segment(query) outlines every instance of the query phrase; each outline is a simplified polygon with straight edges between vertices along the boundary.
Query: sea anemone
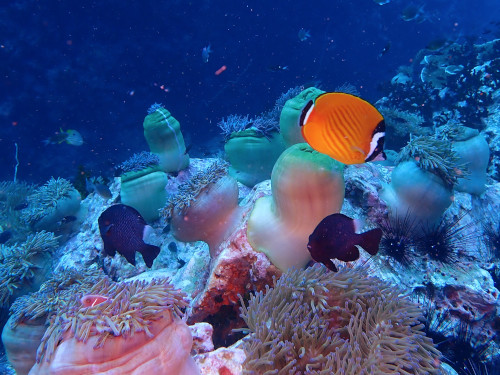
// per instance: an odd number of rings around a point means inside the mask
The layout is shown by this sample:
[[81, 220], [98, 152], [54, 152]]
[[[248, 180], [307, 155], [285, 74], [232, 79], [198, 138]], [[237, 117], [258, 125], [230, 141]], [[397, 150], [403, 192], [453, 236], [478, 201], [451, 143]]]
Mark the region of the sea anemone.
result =
[[173, 117], [169, 111], [160, 105], [156, 105], [151, 107], [143, 122], [144, 131], [144, 135], [149, 146], [151, 152], [157, 155], [160, 160], [160, 166], [164, 172], [177, 172], [186, 168], [189, 164], [189, 157], [186, 152], [186, 148], [183, 136], [181, 132], [179, 122]]
[[123, 374], [137, 374], [159, 372], [186, 374], [199, 374], [190, 354], [192, 339], [189, 329], [181, 318], [182, 314], [181, 309], [187, 306], [184, 294], [176, 289], [167, 281], [154, 280], [150, 282], [139, 281], [116, 283], [104, 278], [89, 290], [87, 294], [106, 297], [89, 306], [80, 302], [84, 294], [79, 294], [58, 309], [50, 319], [50, 324], [42, 339], [37, 355], [37, 363], [31, 371], [49, 371], [56, 373], [64, 370], [65, 374], [99, 373], [108, 371]]
[[303, 143], [305, 141], [301, 133], [300, 126], [298, 126], [300, 116], [306, 103], [314, 99], [324, 92], [324, 91], [314, 87], [310, 87], [303, 90], [298, 94], [292, 98], [286, 101], [281, 112], [280, 119], [280, 133], [284, 140], [287, 147], [299, 143]]
[[121, 176], [121, 199], [122, 203], [135, 208], [143, 216], [146, 221], [150, 222], [159, 218], [159, 211], [165, 204], [167, 200], [167, 193], [165, 189], [168, 182], [168, 178], [166, 173], [160, 170], [158, 166], [154, 165], [138, 171], [131, 171], [126, 173]]
[[44, 230], [53, 232], [59, 229], [59, 223], [65, 217], [77, 215], [80, 209], [81, 195], [68, 180], [61, 178], [51, 178], [46, 184], [36, 189], [27, 199], [28, 203], [28, 207], [23, 210], [21, 218], [31, 225], [37, 231]]
[[9, 309], [11, 315], [2, 332], [2, 342], [9, 361], [15, 369], [18, 375], [27, 374], [36, 361], [36, 355], [37, 349], [45, 332], [49, 317], [56, 313], [59, 307], [65, 304], [78, 293], [87, 293], [104, 275], [93, 267], [79, 272], [68, 270], [54, 274], [49, 280], [43, 283], [38, 291], [28, 295], [24, 295], [16, 299]]
[[419, 230], [422, 226], [431, 227], [440, 223], [444, 211], [449, 207], [452, 202], [452, 190], [442, 179], [435, 174], [419, 167], [416, 161], [407, 161], [399, 163], [391, 175], [391, 181], [390, 185], [385, 186], [379, 195], [389, 208], [389, 216], [393, 219], [411, 212], [411, 218]]
[[241, 220], [243, 212], [238, 203], [238, 186], [236, 180], [227, 174], [227, 164], [220, 160], [216, 160], [205, 170], [201, 171], [192, 177], [187, 184], [181, 185], [177, 194], [169, 198], [166, 205], [161, 211], [161, 216], [166, 220], [170, 219], [171, 232], [177, 240], [186, 242], [203, 241], [208, 244], [212, 258], [216, 255], [220, 244], [227, 238]]
[[452, 148], [451, 142], [444, 140], [440, 140], [430, 136], [422, 136], [418, 137], [412, 137], [408, 143], [400, 152], [396, 162], [398, 164], [402, 162], [411, 160], [416, 162], [417, 166], [423, 170], [430, 172], [441, 178], [445, 182], [447, 187], [451, 188], [456, 183], [459, 178], [465, 177], [468, 172], [466, 165], [462, 162], [456, 153]]
[[118, 166], [117, 169], [124, 173], [131, 172], [136, 172], [152, 167], [159, 166], [160, 159], [159, 159], [158, 155], [145, 151], [141, 151], [143, 152], [133, 154], [130, 158], [125, 161]]
[[305, 266], [311, 259], [307, 246], [308, 238], [320, 221], [330, 214], [339, 212], [343, 204], [345, 187], [343, 173], [344, 165], [323, 154], [313, 150], [308, 144], [302, 143], [291, 146], [284, 151], [274, 166], [271, 177], [272, 196], [261, 197], [257, 200], [248, 220], [247, 235], [248, 240], [254, 250], [265, 253], [274, 265], [284, 271], [293, 266]]
[[241, 183], [247, 186], [252, 187], [256, 184], [270, 178], [273, 167], [276, 161], [285, 148], [281, 135], [277, 132], [273, 132], [267, 135], [257, 128], [252, 128], [242, 131], [232, 133], [224, 146], [225, 153], [230, 164], [229, 174]]
[[334, 374], [366, 375], [371, 374], [439, 374], [440, 353], [422, 331], [420, 309], [396, 288], [373, 277], [366, 277], [364, 268], [356, 269], [343, 268], [337, 273], [330, 272], [322, 265], [316, 264], [305, 270], [290, 270], [277, 280], [273, 288], [267, 287], [265, 292], [259, 292], [251, 296], [246, 307], [242, 301], [241, 315], [248, 327], [249, 335], [245, 338], [243, 347], [247, 355], [244, 365], [244, 374], [276, 374], [280, 375], [310, 373], [325, 375]]
[[0, 306], [7, 306], [11, 300], [24, 294], [37, 290], [43, 282], [47, 279], [50, 272], [52, 263], [51, 254], [58, 246], [58, 239], [53, 233], [42, 231], [28, 237], [24, 243], [0, 247], [0, 277], [1, 281], [0, 288]]

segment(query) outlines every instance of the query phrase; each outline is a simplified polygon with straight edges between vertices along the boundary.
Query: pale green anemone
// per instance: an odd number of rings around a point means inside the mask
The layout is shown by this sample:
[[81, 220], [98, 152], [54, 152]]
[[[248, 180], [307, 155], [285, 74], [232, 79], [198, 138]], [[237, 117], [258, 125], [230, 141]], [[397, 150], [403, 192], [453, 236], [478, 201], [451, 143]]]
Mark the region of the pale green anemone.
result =
[[399, 217], [404, 219], [407, 214], [413, 220], [417, 228], [438, 225], [445, 210], [449, 207], [452, 202], [453, 196], [451, 187], [441, 178], [435, 174], [418, 167], [415, 161], [406, 161], [399, 164], [393, 171], [391, 177], [391, 183], [382, 190], [380, 195], [387, 205], [390, 211], [391, 217]]
[[254, 250], [265, 253], [274, 265], [284, 271], [291, 267], [301, 267], [306, 265], [311, 259], [307, 246], [309, 236], [322, 219], [331, 214], [339, 212], [343, 204], [345, 187], [343, 173], [344, 165], [325, 155], [313, 150], [308, 144], [303, 143], [292, 146], [283, 152], [274, 166], [271, 178], [272, 196], [258, 198], [248, 220], [247, 238]]
[[490, 154], [489, 146], [483, 135], [479, 133], [476, 129], [462, 127], [463, 129], [461, 136], [455, 138], [452, 143], [452, 147], [459, 159], [461, 163], [467, 167], [467, 174], [464, 178], [460, 179], [454, 187], [456, 191], [468, 193], [474, 195], [480, 195], [485, 191], [486, 187], [487, 170]]
[[280, 132], [287, 146], [290, 146], [294, 144], [305, 142], [300, 130], [299, 121], [302, 110], [309, 100], [313, 100], [325, 91], [313, 87], [309, 87], [293, 98], [286, 101], [286, 102], [281, 112], [280, 119]]
[[186, 168], [189, 164], [189, 157], [186, 152], [186, 148], [180, 128], [179, 122], [171, 115], [169, 111], [162, 107], [158, 107], [144, 119], [143, 128], [144, 126], [144, 135], [152, 153], [157, 154], [160, 159], [160, 166], [164, 172], [176, 172]]
[[158, 167], [152, 167], [136, 172], [128, 172], [121, 176], [121, 200], [123, 204], [133, 207], [143, 216], [146, 221], [150, 222], [159, 218], [159, 210], [165, 205], [167, 198], [167, 193], [165, 189], [168, 182], [167, 174], [162, 171], [158, 170]]
[[285, 146], [281, 135], [275, 132], [268, 138], [258, 134], [253, 128], [241, 131], [232, 133], [224, 147], [227, 158], [230, 161], [229, 174], [241, 183], [247, 186], [252, 187], [256, 184], [270, 178], [273, 167], [280, 154], [284, 151]]

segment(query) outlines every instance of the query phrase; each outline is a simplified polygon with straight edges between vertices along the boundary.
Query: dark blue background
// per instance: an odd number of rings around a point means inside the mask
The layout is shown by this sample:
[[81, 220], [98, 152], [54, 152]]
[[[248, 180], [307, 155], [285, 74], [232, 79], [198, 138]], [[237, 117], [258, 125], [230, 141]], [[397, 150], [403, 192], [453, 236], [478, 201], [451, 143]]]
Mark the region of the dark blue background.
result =
[[[192, 156], [200, 156], [215, 152], [223, 146], [216, 123], [229, 114], [256, 114], [270, 109], [278, 96], [291, 87], [317, 80], [326, 91], [347, 82], [354, 84], [364, 98], [375, 102], [383, 94], [376, 88], [394, 75], [398, 66], [408, 64], [419, 50], [438, 37], [459, 41], [468, 36], [477, 36], [479, 41], [493, 39], [499, 28], [490, 22], [500, 21], [499, 0], [478, 0], [428, 1], [423, 9], [428, 20], [422, 23], [402, 21], [400, 13], [411, 2], [397, 1], [381, 6], [370, 0], [346, 1], [236, 1], [232, 0], [204, 1], [31, 1], [13, 1], [0, 9], [0, 122], [0, 180], [11, 180], [14, 172], [14, 142], [19, 144], [19, 179], [42, 183], [51, 176], [73, 177], [79, 165], [83, 165], [95, 174], [111, 175], [114, 165], [147, 148], [142, 132], [142, 122], [150, 103], [163, 103], [181, 123], [186, 143], [193, 143]], [[61, 127], [79, 130], [86, 142], [81, 148], [65, 144], [45, 146], [41, 143]], [[207, 64], [202, 61], [201, 49], [209, 44], [214, 51]], [[302, 43], [296, 35], [301, 28], [310, 30], [311, 38]], [[276, 65], [289, 66], [287, 71], [273, 71], [268, 68]], [[384, 56], [378, 56], [389, 41], [392, 47]], [[218, 76], [213, 73], [224, 64], [228, 69]], [[161, 84], [169, 88], [168, 92], [161, 90]]]

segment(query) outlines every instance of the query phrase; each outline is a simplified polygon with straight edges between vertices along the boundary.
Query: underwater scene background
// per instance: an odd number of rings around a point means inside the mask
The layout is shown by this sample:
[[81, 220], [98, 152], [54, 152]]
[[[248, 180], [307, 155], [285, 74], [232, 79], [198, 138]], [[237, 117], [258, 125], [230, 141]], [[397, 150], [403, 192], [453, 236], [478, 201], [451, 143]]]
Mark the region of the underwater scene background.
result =
[[2, 331], [0, 374], [194, 374], [499, 374], [500, 354], [500, 6], [497, 0], [422, 1], [378, 0], [300, 2], [296, 1], [123, 1], [75, 2], [18, 0], [0, 7], [0, 163], [0, 324]]

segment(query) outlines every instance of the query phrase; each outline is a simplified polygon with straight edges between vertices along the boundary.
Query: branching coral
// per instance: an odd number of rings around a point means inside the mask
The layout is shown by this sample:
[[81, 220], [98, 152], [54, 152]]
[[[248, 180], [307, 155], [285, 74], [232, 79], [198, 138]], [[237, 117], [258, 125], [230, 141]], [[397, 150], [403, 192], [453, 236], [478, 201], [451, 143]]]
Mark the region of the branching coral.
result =
[[136, 153], [131, 157], [127, 160], [122, 163], [118, 166], [118, 169], [125, 173], [130, 172], [136, 172], [151, 167], [158, 166], [160, 161], [158, 155], [146, 151], [142, 151], [141, 153]]
[[24, 243], [11, 246], [2, 246], [0, 249], [0, 261], [1, 259], [0, 274], [1, 281], [0, 288], [0, 306], [6, 306], [12, 296], [18, 296], [37, 289], [44, 280], [51, 261], [50, 254], [58, 245], [57, 238], [53, 233], [42, 231], [34, 235], [30, 235]]
[[451, 143], [447, 141], [428, 136], [423, 136], [419, 137], [413, 137], [407, 145], [401, 151], [396, 159], [396, 163], [400, 163], [404, 161], [414, 160], [421, 169], [428, 171], [437, 175], [446, 183], [448, 187], [452, 187], [456, 183], [459, 178], [463, 178], [467, 173], [467, 167], [461, 162], [456, 154], [452, 149]]
[[364, 269], [342, 269], [337, 273], [328, 272], [322, 265], [316, 264], [304, 271], [290, 270], [276, 282], [274, 288], [267, 287], [265, 293], [260, 292], [250, 297], [247, 307], [242, 306], [241, 315], [248, 326], [250, 333], [244, 341], [244, 346], [247, 356], [244, 366], [244, 374], [346, 374], [354, 375], [411, 374], [438, 374], [440, 353], [422, 331], [420, 309], [396, 288], [374, 278], [365, 276]]

